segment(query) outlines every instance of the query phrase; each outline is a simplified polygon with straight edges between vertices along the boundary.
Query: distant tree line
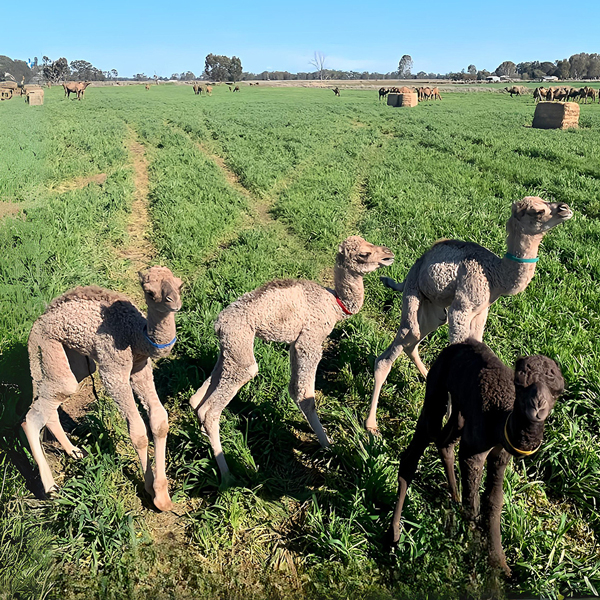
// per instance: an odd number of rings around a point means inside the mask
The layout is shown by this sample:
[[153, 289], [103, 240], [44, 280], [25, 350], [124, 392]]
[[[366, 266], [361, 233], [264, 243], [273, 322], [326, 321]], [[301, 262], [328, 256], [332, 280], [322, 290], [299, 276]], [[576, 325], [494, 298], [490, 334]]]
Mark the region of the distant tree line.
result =
[[[200, 76], [191, 71], [171, 74], [171, 79], [190, 81], [202, 78], [209, 81], [296, 80], [369, 80], [402, 79], [447, 79], [465, 82], [483, 80], [490, 75], [505, 76], [515, 79], [541, 79], [547, 76], [554, 76], [560, 79], [600, 79], [600, 54], [578, 53], [562, 60], [521, 62], [504, 61], [492, 72], [485, 69], [479, 70], [472, 64], [458, 72], [438, 73], [421, 71], [412, 74], [413, 61], [411, 55], [404, 54], [399, 61], [398, 69], [386, 73], [362, 71], [346, 71], [327, 68], [325, 55], [315, 52], [315, 58], [309, 62], [318, 70], [294, 73], [286, 71], [264, 71], [256, 73], [242, 71], [242, 62], [237, 56], [230, 57], [212, 54], [206, 56], [204, 70]], [[11, 76], [19, 82], [24, 78], [27, 83], [36, 77], [54, 83], [70, 80], [83, 81], [98, 81], [120, 79], [117, 70], [103, 71], [84, 60], [67, 61], [64, 56], [54, 61], [44, 55], [40, 64], [36, 57], [30, 66], [27, 62], [0, 55], [0, 81]], [[138, 81], [147, 81], [152, 79], [143, 73], [136, 73], [132, 78]], [[166, 80], [155, 75], [153, 79]]]

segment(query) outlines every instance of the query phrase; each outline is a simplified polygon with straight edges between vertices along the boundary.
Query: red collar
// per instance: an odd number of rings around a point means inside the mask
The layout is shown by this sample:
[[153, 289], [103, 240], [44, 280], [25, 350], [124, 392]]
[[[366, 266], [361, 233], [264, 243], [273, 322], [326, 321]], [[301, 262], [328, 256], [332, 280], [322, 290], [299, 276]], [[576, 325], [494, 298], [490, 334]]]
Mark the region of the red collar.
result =
[[352, 315], [353, 313], [347, 309], [347, 308], [343, 303], [337, 294], [336, 292], [335, 294], [335, 298], [338, 304], [342, 310], [346, 315]]

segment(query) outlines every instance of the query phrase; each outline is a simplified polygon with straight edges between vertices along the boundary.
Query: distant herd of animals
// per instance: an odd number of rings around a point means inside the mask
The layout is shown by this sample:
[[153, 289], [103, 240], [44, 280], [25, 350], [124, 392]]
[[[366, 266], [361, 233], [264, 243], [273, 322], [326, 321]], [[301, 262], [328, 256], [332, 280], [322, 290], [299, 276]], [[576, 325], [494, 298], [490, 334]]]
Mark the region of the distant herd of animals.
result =
[[[533, 96], [536, 103], [540, 101], [571, 101], [575, 100], [579, 102], [583, 100], [586, 104], [590, 99], [593, 104], [598, 96], [598, 90], [588, 86], [577, 88], [570, 86], [555, 86], [547, 88], [540, 87], [533, 89]], [[503, 88], [511, 97], [529, 94], [531, 90], [524, 86], [513, 86]]]
[[390, 93], [400, 94], [407, 93], [417, 93], [419, 102], [429, 100], [442, 100], [439, 88], [437, 87], [429, 88], [431, 87], [423, 87], [413, 88], [405, 86], [401, 88], [395, 87], [386, 88], [382, 87], [378, 90], [379, 100], [386, 97]]
[[[486, 535], [490, 564], [507, 575], [511, 573], [501, 544], [500, 523], [504, 471], [511, 458], [529, 456], [541, 447], [545, 423], [565, 385], [558, 364], [541, 354], [521, 358], [509, 369], [482, 341], [489, 309], [498, 298], [523, 292], [535, 274], [539, 245], [546, 232], [573, 217], [568, 204], [527, 197], [512, 204], [507, 230], [507, 250], [502, 258], [476, 243], [454, 240], [438, 241], [413, 264], [402, 284], [382, 276], [385, 286], [402, 293], [402, 313], [395, 341], [375, 360], [375, 383], [366, 428], [377, 435], [376, 409], [381, 388], [395, 360], [404, 351], [426, 379], [424, 403], [412, 440], [400, 458], [399, 493], [390, 531], [393, 544], [399, 541], [402, 508], [421, 455], [430, 443], [437, 444], [453, 501], [460, 500], [454, 469], [454, 448], [459, 440], [463, 506], [467, 520], [480, 521]], [[83, 452], [69, 441], [59, 421], [58, 407], [78, 389], [79, 383], [97, 370], [107, 392], [113, 398], [127, 421], [129, 433], [142, 465], [145, 488], [158, 510], [171, 510], [166, 471], [167, 412], [159, 400], [153, 380], [152, 361], [169, 355], [177, 341], [175, 315], [182, 307], [181, 293], [183, 282], [167, 268], [156, 266], [138, 274], [147, 306], [146, 317], [125, 295], [95, 286], [78, 287], [53, 300], [33, 325], [27, 342], [34, 396], [22, 425], [47, 494], [58, 491], [40, 442], [40, 432], [45, 425], [72, 458], [82, 458]], [[315, 378], [325, 342], [337, 323], [358, 314], [364, 303], [363, 276], [394, 263], [394, 254], [388, 247], [375, 245], [356, 235], [340, 243], [334, 265], [334, 286], [329, 288], [308, 280], [288, 279], [271, 281], [247, 293], [221, 311], [214, 326], [221, 347], [212, 373], [188, 401], [210, 443], [224, 483], [231, 476], [220, 441], [220, 415], [240, 389], [257, 375], [259, 368], [253, 352], [254, 338], [288, 344], [291, 370], [289, 392], [324, 448], [331, 443], [318, 417], [315, 404]], [[447, 322], [450, 345], [442, 351], [428, 373], [417, 352], [420, 340]], [[135, 396], [146, 409], [155, 448], [155, 470], [150, 465], [147, 426], [136, 407]], [[487, 459], [487, 479], [480, 512], [479, 486]]]

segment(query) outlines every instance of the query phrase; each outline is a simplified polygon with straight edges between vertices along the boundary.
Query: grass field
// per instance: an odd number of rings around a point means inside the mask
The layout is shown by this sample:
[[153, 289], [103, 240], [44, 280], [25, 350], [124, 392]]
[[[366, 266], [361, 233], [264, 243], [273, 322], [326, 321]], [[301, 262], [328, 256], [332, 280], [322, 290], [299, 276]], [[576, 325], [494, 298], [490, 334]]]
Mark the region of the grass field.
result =
[[[101, 599], [131, 598], [360, 599], [599, 595], [600, 589], [600, 307], [600, 105], [582, 106], [579, 131], [531, 130], [534, 99], [482, 94], [444, 94], [444, 100], [405, 111], [384, 106], [373, 91], [346, 91], [337, 99], [330, 90], [243, 88], [239, 95], [217, 86], [210, 97], [195, 97], [189, 87], [88, 88], [84, 102], [64, 100], [62, 89], [47, 90], [44, 107], [29, 107], [17, 98], [0, 106], [0, 598]], [[568, 387], [547, 424], [544, 445], [535, 456], [514, 462], [507, 471], [502, 521], [503, 543], [515, 578], [505, 584], [487, 570], [484, 550], [443, 487], [443, 470], [435, 452], [428, 449], [404, 507], [405, 527], [399, 548], [390, 554], [383, 541], [395, 499], [398, 459], [412, 434], [424, 394], [424, 383], [406, 356], [398, 360], [383, 390], [379, 415], [382, 437], [373, 440], [362, 427], [370, 399], [374, 358], [390, 343], [400, 318], [400, 299], [368, 275], [364, 310], [334, 330], [317, 375], [318, 411], [334, 445], [324, 452], [287, 393], [288, 363], [286, 347], [256, 342], [260, 374], [242, 390], [223, 414], [221, 436], [237, 485], [221, 490], [215, 460], [187, 402], [213, 367], [218, 347], [212, 324], [221, 309], [243, 293], [275, 277], [304, 277], [328, 283], [338, 242], [354, 233], [394, 250], [397, 262], [383, 274], [402, 279], [415, 259], [439, 237], [468, 239], [502, 254], [511, 202], [529, 194], [569, 203], [576, 215], [544, 239], [535, 278], [523, 294], [498, 301], [491, 311], [484, 340], [508, 364], [522, 354], [545, 353], [559, 361]], [[124, 291], [140, 301], [135, 269], [155, 263], [165, 264], [185, 280], [183, 312], [177, 317], [179, 340], [172, 356], [156, 365], [157, 387], [170, 416], [168, 469], [175, 513], [157, 514], [145, 494], [139, 467], [123, 421], [97, 381], [65, 405], [67, 427], [88, 456], [77, 463], [45, 445], [62, 493], [53, 502], [34, 495], [40, 482], [25, 479], [33, 464], [18, 424], [32, 399], [25, 342], [31, 325], [51, 299], [75, 285], [97, 284]], [[423, 360], [429, 365], [448, 341], [445, 327], [421, 344]], [[137, 248], [139, 230], [147, 230], [147, 245]], [[147, 203], [148, 219], [139, 216], [138, 201]], [[91, 399], [83, 416], [76, 409]]]

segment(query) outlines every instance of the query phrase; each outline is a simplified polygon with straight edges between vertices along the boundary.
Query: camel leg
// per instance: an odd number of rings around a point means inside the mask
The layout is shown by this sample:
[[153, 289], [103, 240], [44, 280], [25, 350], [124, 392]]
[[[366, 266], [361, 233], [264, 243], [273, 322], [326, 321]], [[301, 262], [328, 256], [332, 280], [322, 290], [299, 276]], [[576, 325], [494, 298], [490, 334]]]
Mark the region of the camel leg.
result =
[[290, 355], [291, 377], [288, 389], [290, 394], [305, 416], [316, 435], [322, 447], [328, 447], [330, 442], [323, 428], [316, 411], [315, 400], [315, 380], [317, 368], [322, 356], [322, 347], [320, 342], [300, 336], [290, 347]]
[[479, 313], [472, 318], [470, 326], [470, 337], [478, 341], [482, 342], [483, 338], [484, 329], [486, 324], [489, 311], [489, 306]]
[[229, 470], [222, 448], [220, 438], [220, 417], [223, 410], [238, 392], [240, 388], [256, 376], [258, 370], [253, 351], [254, 333], [239, 326], [235, 323], [223, 323], [218, 331], [221, 339], [221, 354], [209, 378], [195, 395], [197, 402], [196, 412], [199, 420], [209, 438], [213, 452], [223, 479], [227, 478]]
[[57, 410], [56, 410], [50, 415], [46, 425], [47, 429], [50, 431], [68, 455], [75, 459], [80, 459], [84, 456], [82, 451], [71, 443], [66, 434], [60, 422]]
[[[239, 367], [226, 360], [219, 378], [213, 370], [212, 383], [208, 390], [208, 395], [197, 412], [198, 418], [209, 438], [210, 443], [222, 477], [225, 480], [230, 472], [222, 449], [220, 438], [220, 418], [223, 410], [243, 386], [257, 375], [258, 368], [255, 362], [248, 367]], [[225, 372], [233, 368], [237, 371], [230, 376], [226, 376]], [[214, 391], [210, 389], [214, 386]]]
[[403, 303], [403, 312], [400, 329], [391, 345], [376, 359], [374, 376], [375, 382], [369, 414], [366, 421], [366, 429], [374, 434], [378, 432], [376, 417], [377, 406], [382, 387], [385, 382], [394, 362], [404, 350], [423, 376], [427, 379], [427, 371], [418, 354], [418, 346], [421, 340], [446, 322], [447, 318], [445, 309], [422, 299], [415, 295], [409, 295]]
[[492, 566], [503, 570], [506, 576], [510, 576], [511, 571], [507, 564], [501, 541], [501, 532], [500, 525], [503, 500], [503, 483], [505, 470], [512, 456], [500, 446], [496, 446], [488, 455], [487, 475], [483, 500], [483, 512], [485, 529], [488, 534], [488, 547], [490, 562]]
[[475, 522], [479, 515], [480, 511], [479, 494], [479, 489], [482, 477], [484, 464], [489, 451], [477, 453], [472, 450], [464, 440], [462, 440], [459, 452], [459, 457], [462, 485], [462, 498], [464, 513], [467, 520]]
[[114, 361], [108, 360], [99, 360], [99, 371], [101, 379], [107, 392], [115, 401], [126, 420], [131, 441], [139, 457], [144, 477], [146, 491], [153, 494], [153, 473], [148, 464], [148, 440], [146, 426], [137, 408], [130, 382], [130, 377], [132, 369], [132, 365], [125, 362], [118, 364]]
[[194, 410], [197, 410], [198, 408], [204, 401], [208, 395], [208, 392], [211, 385], [212, 379], [213, 374], [217, 373], [221, 373], [222, 368], [223, 364], [223, 354], [224, 353], [220, 352], [217, 362], [210, 376], [206, 379], [202, 385], [197, 391], [189, 400], [189, 403]]
[[[156, 507], [162, 511], [171, 510], [173, 506], [168, 491], [168, 484], [166, 474], [166, 442], [169, 426], [167, 413], [156, 392], [153, 378], [151, 361], [147, 359], [141, 368], [133, 370], [130, 377], [132, 389], [147, 410], [155, 448], [155, 475], [152, 482], [153, 500]], [[151, 466], [147, 470], [151, 472]]]
[[411, 441], [401, 457], [398, 476], [399, 488], [398, 498], [392, 520], [392, 539], [394, 543], [398, 542], [400, 535], [400, 522], [403, 505], [408, 488], [416, 472], [420, 458], [429, 444], [441, 438], [443, 430], [442, 425], [448, 400], [448, 393], [442, 377], [438, 379], [438, 374], [436, 370], [428, 380], [424, 403]]
[[42, 339], [38, 340], [36, 330], [32, 329], [30, 336], [29, 347], [30, 364], [33, 382], [34, 400], [22, 424], [24, 432], [28, 440], [33, 457], [38, 465], [43, 486], [46, 493], [53, 491], [57, 488], [42, 448], [40, 440], [40, 433], [42, 429], [56, 414], [58, 408], [65, 399], [77, 391], [78, 383], [70, 369], [68, 360], [63, 347], [59, 342]]
[[438, 447], [438, 451], [443, 464], [452, 500], [456, 502], [460, 502], [460, 496], [458, 490], [454, 468], [455, 460], [455, 446], [462, 434], [462, 429], [464, 425], [464, 419], [454, 411], [451, 415], [449, 420], [444, 427], [436, 443]]
[[449, 337], [449, 344], [460, 343], [468, 339], [471, 333], [471, 324], [475, 316], [472, 304], [467, 299], [456, 297], [448, 309]]

